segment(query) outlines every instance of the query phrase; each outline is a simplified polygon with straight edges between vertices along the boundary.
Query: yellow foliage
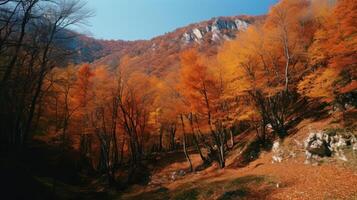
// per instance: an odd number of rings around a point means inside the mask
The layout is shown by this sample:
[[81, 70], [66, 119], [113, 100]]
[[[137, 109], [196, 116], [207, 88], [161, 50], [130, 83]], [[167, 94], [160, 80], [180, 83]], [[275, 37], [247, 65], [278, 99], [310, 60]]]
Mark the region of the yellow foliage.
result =
[[312, 98], [321, 98], [325, 101], [328, 102], [332, 101], [335, 95], [334, 94], [334, 85], [339, 73], [339, 70], [335, 68], [323, 68], [305, 77], [304, 80], [299, 83], [298, 88], [299, 93]]

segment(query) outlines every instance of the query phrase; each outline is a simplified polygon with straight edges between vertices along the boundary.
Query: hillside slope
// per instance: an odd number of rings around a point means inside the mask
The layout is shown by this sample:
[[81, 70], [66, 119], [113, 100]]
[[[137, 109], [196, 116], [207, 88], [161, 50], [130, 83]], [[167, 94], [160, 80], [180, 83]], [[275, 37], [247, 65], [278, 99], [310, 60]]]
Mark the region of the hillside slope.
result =
[[[257, 159], [246, 166], [241, 168], [232, 166], [221, 170], [216, 164], [202, 171], [187, 174], [173, 178], [173, 173], [182, 170], [187, 170], [189, 166], [185, 160], [183, 153], [170, 154], [161, 157], [169, 157], [172, 159], [160, 159], [153, 168], [154, 170], [151, 176], [151, 180], [149, 184], [144, 186], [135, 185], [126, 190], [119, 199], [215, 199], [223, 200], [234, 199], [305, 199], [309, 200], [338, 199], [344, 199], [351, 200], [357, 198], [357, 167], [356, 169], [357, 157], [353, 152], [347, 150], [345, 151], [348, 161], [342, 161], [334, 157], [329, 157], [322, 159], [318, 165], [305, 164], [305, 150], [295, 141], [302, 142], [309, 134], [309, 129], [313, 129], [320, 130], [328, 128], [342, 128], [346, 124], [354, 126], [356, 119], [356, 110], [350, 110], [344, 114], [338, 113], [334, 113], [326, 117], [320, 117], [317, 119], [306, 119], [297, 125], [297, 132], [286, 138], [282, 144], [282, 149], [284, 149], [286, 155], [281, 163], [272, 163], [272, 157], [273, 153], [269, 151], [263, 151]], [[247, 132], [241, 135], [238, 135], [235, 139], [237, 143], [234, 150], [229, 153], [227, 160], [228, 164], [232, 162], [240, 155], [246, 144], [253, 140], [252, 132]], [[192, 159], [195, 166], [199, 165], [201, 161], [198, 154], [191, 154]], [[295, 156], [290, 156], [292, 152]]]
[[125, 56], [126, 58], [126, 65], [145, 70], [147, 73], [161, 76], [166, 74], [170, 71], [178, 69], [179, 63], [179, 56], [181, 51], [193, 47], [198, 47], [201, 52], [207, 55], [216, 55], [219, 46], [225, 41], [235, 38], [238, 33], [245, 30], [249, 25], [265, 18], [262, 16], [253, 17], [251, 16], [235, 16], [233, 17], [220, 17], [198, 23], [192, 24], [185, 27], [179, 28], [173, 31], [146, 41], [142, 41], [128, 42], [128, 45], [124, 48], [116, 49], [110, 54], [93, 62], [93, 66], [102, 65], [106, 65], [112, 68], [116, 68]]

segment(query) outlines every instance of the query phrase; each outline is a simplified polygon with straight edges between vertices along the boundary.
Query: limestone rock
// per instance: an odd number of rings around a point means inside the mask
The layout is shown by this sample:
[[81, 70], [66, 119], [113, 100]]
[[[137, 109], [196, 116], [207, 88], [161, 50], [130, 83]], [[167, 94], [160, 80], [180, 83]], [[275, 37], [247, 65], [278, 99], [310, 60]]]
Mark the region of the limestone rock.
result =
[[196, 28], [194, 29], [192, 30], [194, 31], [192, 31], [196, 38], [199, 40], [203, 38], [203, 36], [200, 30]]
[[332, 155], [331, 154], [331, 150], [329, 148], [328, 140], [326, 136], [321, 132], [316, 132], [318, 133], [311, 133], [308, 137], [304, 142], [305, 150], [312, 154], [313, 155], [317, 155], [321, 157], [328, 156]]
[[179, 175], [177, 176], [185, 176], [186, 174], [187, 173], [183, 170], [179, 170], [177, 174]]
[[246, 21], [239, 19], [230, 19], [222, 18], [218, 17], [204, 26], [194, 28], [184, 33], [183, 32], [182, 38], [181, 40], [186, 44], [193, 42], [199, 43], [199, 45], [203, 39], [204, 41], [206, 35], [209, 33], [213, 33], [210, 39], [215, 42], [218, 42], [224, 40], [231, 40], [235, 35], [235, 31], [242, 31], [246, 30], [249, 25], [250, 24]]
[[338, 159], [344, 161], [348, 161], [348, 160], [344, 153], [344, 149], [350, 146], [353, 150], [357, 150], [357, 141], [355, 136], [351, 133], [338, 134], [334, 134], [330, 135], [325, 132], [320, 131], [318, 132], [314, 132], [309, 135], [304, 142], [306, 160], [305, 163], [310, 163], [322, 157], [330, 156], [332, 155]]
[[282, 162], [283, 158], [284, 151], [283, 150], [280, 146], [280, 142], [279, 141], [275, 141], [273, 144], [272, 150], [273, 154], [272, 159], [272, 163], [278, 163]]
[[172, 172], [170, 177], [172, 181], [178, 180], [177, 179], [178, 177], [182, 177], [186, 175], [186, 172], [184, 170], [180, 170], [178, 171]]
[[357, 151], [357, 137], [354, 135], [352, 135], [350, 142], [352, 146], [352, 149], [353, 151]]

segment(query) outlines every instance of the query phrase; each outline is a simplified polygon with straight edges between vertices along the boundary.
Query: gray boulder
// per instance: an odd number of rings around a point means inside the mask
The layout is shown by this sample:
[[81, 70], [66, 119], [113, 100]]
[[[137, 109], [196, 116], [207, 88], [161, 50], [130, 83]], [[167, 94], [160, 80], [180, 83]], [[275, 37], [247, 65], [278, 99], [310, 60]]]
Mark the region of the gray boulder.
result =
[[321, 157], [330, 156], [331, 156], [331, 152], [332, 153], [329, 147], [329, 139], [328, 135], [321, 132], [316, 132], [318, 133], [311, 133], [305, 141], [304, 143], [305, 149], [305, 150], [313, 155], [317, 155]]
[[185, 176], [186, 174], [187, 173], [183, 170], [179, 170], [177, 173], [178, 176]]
[[305, 163], [309, 163], [322, 157], [330, 156], [332, 155], [336, 158], [343, 161], [348, 161], [348, 160], [344, 153], [345, 148], [351, 147], [353, 151], [357, 151], [357, 141], [356, 136], [351, 133], [335, 134], [329, 134], [325, 132], [320, 131], [318, 132], [313, 132], [305, 139], [304, 144], [306, 159]]

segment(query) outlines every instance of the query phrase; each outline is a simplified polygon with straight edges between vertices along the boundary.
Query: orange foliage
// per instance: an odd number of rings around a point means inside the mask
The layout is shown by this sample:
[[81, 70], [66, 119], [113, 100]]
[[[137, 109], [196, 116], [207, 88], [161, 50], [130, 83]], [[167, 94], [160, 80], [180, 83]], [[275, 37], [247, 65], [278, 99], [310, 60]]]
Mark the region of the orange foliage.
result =
[[76, 92], [79, 99], [80, 104], [84, 107], [86, 107], [90, 97], [93, 94], [90, 94], [90, 91], [93, 86], [93, 81], [92, 79], [94, 76], [95, 75], [90, 68], [89, 64], [85, 64], [81, 66], [80, 65], [77, 76], [77, 90]]
[[181, 81], [180, 90], [184, 97], [185, 96], [190, 104], [192, 110], [203, 113], [207, 113], [206, 100], [206, 96], [208, 101], [211, 101], [212, 89], [213, 79], [212, 74], [209, 73], [207, 65], [204, 64], [204, 59], [196, 50], [192, 49], [182, 53], [181, 58], [181, 64], [182, 62], [181, 71]]
[[[77, 67], [72, 66], [65, 69], [56, 68], [49, 76], [49, 81], [44, 85], [51, 88], [46, 100], [46, 114], [55, 119], [56, 130], [64, 127], [62, 120], [72, 118], [73, 133], [83, 126], [93, 132], [103, 129], [107, 135], [113, 134], [128, 139], [133, 152], [143, 151], [139, 146], [149, 148], [145, 145], [153, 134], [157, 134], [165, 124], [176, 125], [179, 116], [186, 115], [201, 121], [194, 126], [199, 126], [203, 120], [212, 133], [223, 133], [222, 129], [232, 125], [234, 121], [250, 121], [259, 124], [264, 131], [267, 124], [273, 124], [271, 118], [281, 118], [278, 125], [284, 126], [289, 119], [287, 110], [290, 105], [285, 98], [297, 91], [304, 96], [322, 99], [327, 102], [331, 102], [340, 94], [357, 90], [357, 36], [357, 0], [340, 0], [334, 8], [327, 4], [320, 5], [320, 0], [313, 1], [305, 0], [282, 0], [270, 10], [264, 22], [250, 25], [246, 31], [239, 32], [236, 39], [227, 42], [219, 48], [217, 53], [215, 48], [205, 49], [208, 43], [196, 48], [191, 48], [195, 45], [180, 47], [174, 42], [166, 41], [166, 37], [158, 37], [149, 42], [141, 41], [134, 45], [139, 47], [120, 52], [120, 62], [109, 65], [87, 64]], [[192, 132], [201, 127], [193, 127], [191, 120]], [[169, 36], [180, 38], [172, 32]], [[267, 111], [270, 107], [274, 111]], [[178, 30], [182, 33], [187, 30]], [[98, 117], [99, 110], [102, 116]]]
[[[325, 15], [321, 21], [320, 28], [315, 35], [314, 42], [309, 50], [311, 65], [320, 69], [315, 71], [310, 75], [306, 77], [304, 81], [300, 83], [299, 89], [300, 93], [303, 93], [310, 97], [321, 97], [326, 101], [332, 101], [338, 94], [356, 90], [355, 83], [357, 76], [357, 39], [356, 35], [357, 31], [357, 21], [355, 20], [357, 16], [357, 0], [345, 0], [343, 1], [338, 1], [336, 6], [330, 13]], [[310, 84], [310, 86], [306, 88], [306, 84]]]

